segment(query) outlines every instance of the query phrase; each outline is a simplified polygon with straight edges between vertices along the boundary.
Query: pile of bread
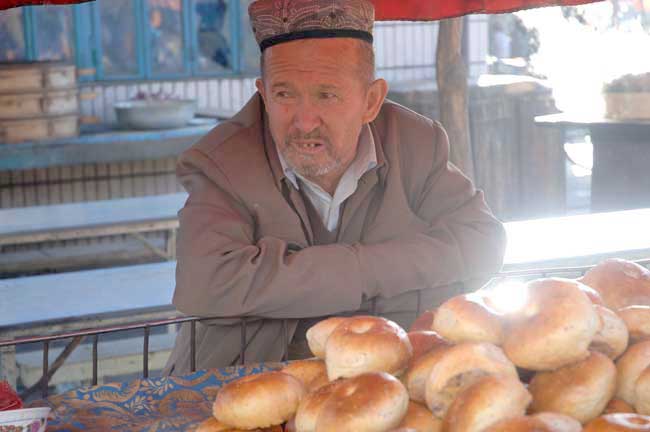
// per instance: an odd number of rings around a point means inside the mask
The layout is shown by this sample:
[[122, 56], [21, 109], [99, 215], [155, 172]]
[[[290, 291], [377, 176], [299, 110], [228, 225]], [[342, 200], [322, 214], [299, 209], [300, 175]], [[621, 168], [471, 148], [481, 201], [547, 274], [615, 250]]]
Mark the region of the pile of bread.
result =
[[650, 431], [650, 354], [650, 271], [634, 263], [621, 260], [606, 260], [578, 279], [545, 278], [523, 283], [515, 294], [526, 294], [519, 308], [505, 308], [497, 290], [487, 288], [455, 297], [417, 319], [409, 333], [387, 319], [367, 316], [328, 318], [307, 331], [309, 346], [316, 359], [291, 362], [280, 371], [248, 376], [228, 384], [219, 391], [213, 406], [213, 417], [198, 427], [200, 432], [248, 430], [314, 432], [344, 431], [365, 432], [549, 432]]

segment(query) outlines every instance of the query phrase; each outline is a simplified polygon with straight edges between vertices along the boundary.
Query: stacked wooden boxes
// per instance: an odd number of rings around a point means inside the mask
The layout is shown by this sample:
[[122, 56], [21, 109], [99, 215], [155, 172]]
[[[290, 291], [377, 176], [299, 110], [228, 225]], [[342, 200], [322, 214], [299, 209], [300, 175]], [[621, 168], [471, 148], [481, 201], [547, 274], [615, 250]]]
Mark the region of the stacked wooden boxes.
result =
[[76, 72], [76, 66], [53, 62], [35, 62], [31, 63], [16, 63], [0, 64], [0, 144], [8, 144], [29, 141], [77, 136], [79, 132], [79, 105]]

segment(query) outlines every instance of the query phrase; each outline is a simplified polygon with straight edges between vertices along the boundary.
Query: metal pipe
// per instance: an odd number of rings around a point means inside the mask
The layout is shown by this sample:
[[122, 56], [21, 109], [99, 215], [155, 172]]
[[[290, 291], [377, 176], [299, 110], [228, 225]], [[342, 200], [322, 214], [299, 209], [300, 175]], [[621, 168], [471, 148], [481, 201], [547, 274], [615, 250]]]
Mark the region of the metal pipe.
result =
[[143, 357], [143, 378], [149, 378], [149, 346], [150, 326], [145, 326], [144, 329]]
[[289, 343], [288, 328], [288, 320], [284, 319], [282, 321], [282, 330], [283, 348], [282, 361], [284, 361], [288, 360]]
[[42, 397], [45, 398], [48, 396], [49, 372], [49, 341], [43, 341], [43, 362], [42, 373], [43, 371], [42, 378]]
[[92, 384], [93, 386], [97, 385], [98, 381], [98, 345], [99, 335], [97, 334], [93, 336], [92, 359]]
[[191, 360], [190, 358], [191, 366], [191, 371], [192, 373], [196, 371], [196, 321], [190, 321], [190, 350]]

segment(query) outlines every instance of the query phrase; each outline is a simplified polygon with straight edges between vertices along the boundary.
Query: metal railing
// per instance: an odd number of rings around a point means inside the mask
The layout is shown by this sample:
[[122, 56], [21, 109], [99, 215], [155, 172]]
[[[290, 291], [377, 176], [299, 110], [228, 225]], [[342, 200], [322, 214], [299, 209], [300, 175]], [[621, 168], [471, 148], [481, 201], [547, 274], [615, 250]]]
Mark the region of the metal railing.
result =
[[[43, 343], [43, 356], [42, 377], [35, 385], [23, 392], [23, 397], [27, 397], [40, 388], [42, 397], [48, 397], [48, 387], [51, 377], [62, 364], [70, 353], [88, 336], [92, 336], [92, 385], [98, 385], [98, 350], [99, 336], [109, 334], [131, 330], [143, 329], [142, 372], [142, 378], [149, 378], [149, 341], [152, 328], [170, 325], [189, 323], [190, 327], [190, 354], [191, 372], [196, 371], [196, 326], [197, 322], [221, 319], [225, 317], [174, 317], [172, 318], [98, 328], [73, 331], [47, 336], [41, 336], [23, 337], [10, 340], [0, 341], [0, 348], [36, 343]], [[493, 276], [492, 283], [515, 278], [529, 279], [571, 275], [580, 276], [594, 266], [578, 267], [549, 268], [502, 272]], [[241, 331], [241, 338], [239, 358], [239, 364], [246, 364], [246, 350], [253, 339], [247, 339], [247, 323], [254, 320], [281, 321], [283, 344], [283, 351], [282, 360], [287, 360], [289, 344], [288, 325], [289, 319], [272, 319], [257, 317], [243, 317], [237, 318]], [[51, 365], [49, 361], [49, 350], [51, 342], [71, 338], [73, 339]], [[421, 293], [417, 292], [416, 318], [421, 312]], [[376, 302], [373, 298], [369, 313], [376, 316]], [[646, 267], [650, 267], [650, 259], [634, 261]]]

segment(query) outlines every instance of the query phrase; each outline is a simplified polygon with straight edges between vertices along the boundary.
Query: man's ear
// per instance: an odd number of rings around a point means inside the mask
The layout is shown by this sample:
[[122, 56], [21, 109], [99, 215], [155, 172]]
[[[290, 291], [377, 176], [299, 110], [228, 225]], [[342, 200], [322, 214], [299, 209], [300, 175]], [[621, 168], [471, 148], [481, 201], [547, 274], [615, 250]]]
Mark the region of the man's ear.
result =
[[256, 79], [255, 85], [262, 98], [264, 102], [265, 106], [267, 105], [266, 100], [265, 88], [262, 79], [258, 78], [259, 79]]
[[387, 95], [388, 91], [388, 83], [383, 79], [376, 79], [370, 86], [367, 92], [365, 113], [363, 117], [363, 124], [371, 122], [376, 118]]

